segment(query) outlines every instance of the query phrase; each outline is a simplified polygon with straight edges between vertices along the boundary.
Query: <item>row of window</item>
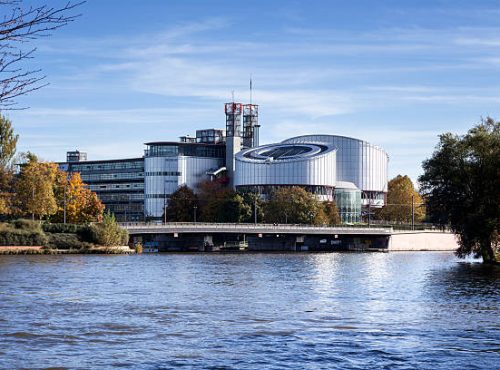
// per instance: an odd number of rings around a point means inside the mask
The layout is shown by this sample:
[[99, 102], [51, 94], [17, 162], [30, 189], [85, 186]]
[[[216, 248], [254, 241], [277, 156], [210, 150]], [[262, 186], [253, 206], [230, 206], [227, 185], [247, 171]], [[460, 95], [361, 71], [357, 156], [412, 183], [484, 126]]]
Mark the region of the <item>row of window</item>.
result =
[[95, 163], [85, 163], [71, 164], [71, 171], [74, 172], [92, 171], [107, 170], [132, 169], [144, 169], [144, 161], [142, 159], [138, 160], [121, 162]]
[[181, 176], [182, 174], [181, 172], [177, 171], [165, 171], [161, 172], [161, 171], [159, 172], [145, 172], [146, 176]]
[[225, 157], [225, 145], [202, 145], [198, 144], [186, 145], [173, 145], [153, 145], [149, 146], [145, 152], [145, 156], [150, 157], [158, 157], [189, 156], [200, 157], [223, 158]]
[[111, 184], [93, 185], [89, 185], [89, 189], [93, 191], [113, 190], [128, 189], [144, 189], [144, 183], [135, 183], [131, 184]]
[[82, 174], [81, 177], [83, 181], [104, 181], [110, 180], [133, 179], [144, 179], [144, 172], [127, 172], [125, 173], [112, 173], [90, 174]]
[[101, 201], [105, 203], [118, 202], [122, 202], [143, 201], [144, 199], [144, 194], [142, 193], [131, 193], [129, 194], [100, 194], [99, 197]]
[[146, 193], [145, 198], [150, 199], [162, 199], [167, 198], [171, 195], [169, 194], [147, 194]]

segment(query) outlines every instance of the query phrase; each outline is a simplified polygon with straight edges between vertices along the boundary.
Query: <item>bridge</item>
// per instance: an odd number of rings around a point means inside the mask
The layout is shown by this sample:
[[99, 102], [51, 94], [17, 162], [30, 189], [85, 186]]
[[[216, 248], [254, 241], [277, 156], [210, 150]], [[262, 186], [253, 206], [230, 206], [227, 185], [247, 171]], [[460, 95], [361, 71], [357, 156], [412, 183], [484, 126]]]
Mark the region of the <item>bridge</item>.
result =
[[366, 235], [389, 236], [393, 234], [393, 227], [379, 227], [337, 226], [339, 227], [286, 224], [258, 224], [236, 223], [197, 223], [191, 222], [187, 223], [129, 223], [119, 224], [128, 231], [131, 236], [135, 235], [154, 234], [258, 234], [279, 234], [312, 235]]

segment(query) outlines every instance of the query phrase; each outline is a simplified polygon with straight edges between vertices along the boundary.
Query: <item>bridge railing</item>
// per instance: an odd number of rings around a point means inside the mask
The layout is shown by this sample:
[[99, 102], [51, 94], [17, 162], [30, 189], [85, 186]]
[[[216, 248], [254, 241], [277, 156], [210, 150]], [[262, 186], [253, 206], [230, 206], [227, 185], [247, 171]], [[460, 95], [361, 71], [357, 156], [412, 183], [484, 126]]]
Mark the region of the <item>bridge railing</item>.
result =
[[369, 229], [373, 231], [386, 231], [390, 232], [394, 229], [389, 226], [381, 226], [353, 225], [332, 226], [297, 224], [270, 224], [260, 223], [256, 224], [252, 223], [223, 223], [181, 222], [159, 223], [133, 222], [128, 222], [126, 223], [120, 223], [121, 227], [133, 229], [137, 228], [156, 229], [163, 229], [167, 228], [178, 229], [209, 229], [240, 230], [244, 229], [251, 230], [259, 229], [274, 230], [334, 230], [342, 230], [365, 229], [363, 230]]

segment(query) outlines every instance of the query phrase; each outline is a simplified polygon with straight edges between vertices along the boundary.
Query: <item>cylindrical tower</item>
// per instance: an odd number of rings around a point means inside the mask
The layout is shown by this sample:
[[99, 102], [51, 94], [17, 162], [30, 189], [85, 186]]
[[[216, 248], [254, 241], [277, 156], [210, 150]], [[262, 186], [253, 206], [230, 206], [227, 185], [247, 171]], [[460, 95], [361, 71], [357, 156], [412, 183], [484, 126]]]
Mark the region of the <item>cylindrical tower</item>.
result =
[[225, 104], [226, 123], [226, 167], [230, 186], [234, 188], [235, 157], [235, 154], [241, 150], [241, 118], [243, 110], [243, 105], [240, 103], [231, 102]]

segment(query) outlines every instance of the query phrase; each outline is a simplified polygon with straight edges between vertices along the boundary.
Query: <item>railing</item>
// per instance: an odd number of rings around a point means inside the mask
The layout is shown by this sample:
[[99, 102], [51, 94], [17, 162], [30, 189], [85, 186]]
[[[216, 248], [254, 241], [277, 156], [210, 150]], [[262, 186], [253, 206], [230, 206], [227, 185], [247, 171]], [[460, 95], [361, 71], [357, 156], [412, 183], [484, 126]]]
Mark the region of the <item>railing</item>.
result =
[[177, 229], [222, 229], [226, 230], [237, 229], [253, 230], [257, 229], [278, 230], [327, 230], [350, 231], [354, 229], [361, 229], [375, 231], [391, 231], [394, 229], [390, 226], [383, 226], [369, 227], [366, 225], [353, 225], [331, 226], [322, 226], [302, 224], [265, 224], [243, 223], [219, 223], [183, 222], [161, 223], [129, 222], [125, 223], [120, 223], [121, 227], [133, 229], [135, 228], [158, 229], [170, 228]]

